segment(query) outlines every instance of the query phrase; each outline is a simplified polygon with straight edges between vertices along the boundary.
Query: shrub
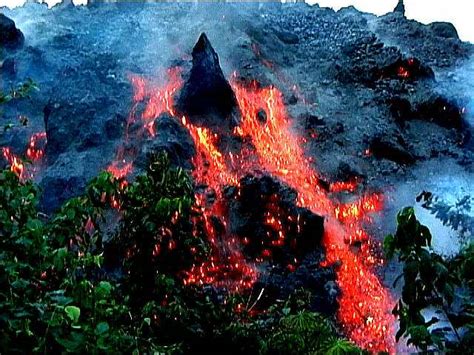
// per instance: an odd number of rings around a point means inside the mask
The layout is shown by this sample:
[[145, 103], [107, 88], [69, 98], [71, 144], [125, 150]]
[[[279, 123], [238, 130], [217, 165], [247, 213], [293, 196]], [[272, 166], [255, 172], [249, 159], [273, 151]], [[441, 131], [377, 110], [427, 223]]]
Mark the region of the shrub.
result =
[[[403, 278], [404, 283], [401, 297], [393, 311], [400, 321], [400, 328], [396, 335], [397, 342], [402, 336], [408, 338], [407, 344], [412, 344], [424, 351], [428, 350], [468, 352], [474, 346], [472, 332], [474, 325], [474, 318], [472, 298], [472, 287], [473, 279], [472, 268], [474, 260], [474, 248], [473, 243], [453, 259], [446, 259], [435, 253], [431, 248], [431, 234], [428, 228], [420, 223], [416, 218], [413, 208], [408, 207], [400, 211], [397, 217], [398, 226], [395, 234], [386, 236], [384, 243], [385, 252], [389, 258], [398, 255], [398, 260], [403, 263], [403, 273], [396, 279], [395, 284]], [[427, 321], [423, 313], [427, 310], [435, 310], [436, 315]], [[449, 326], [445, 327], [437, 327], [441, 319], [448, 322]], [[461, 307], [456, 307], [455, 300], [459, 302]]]

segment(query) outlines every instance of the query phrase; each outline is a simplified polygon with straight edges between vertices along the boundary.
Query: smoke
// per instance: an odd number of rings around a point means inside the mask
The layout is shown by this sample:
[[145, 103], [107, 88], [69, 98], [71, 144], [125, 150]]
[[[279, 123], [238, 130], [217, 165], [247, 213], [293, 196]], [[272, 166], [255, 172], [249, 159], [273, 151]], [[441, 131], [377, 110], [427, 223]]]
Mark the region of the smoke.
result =
[[[466, 41], [474, 42], [474, 26], [471, 25], [471, 15], [474, 9], [474, 5], [470, 1], [460, 0], [441, 1], [437, 2], [430, 0], [405, 0], [406, 16], [410, 19], [414, 19], [425, 24], [437, 21], [444, 21], [453, 23], [456, 27], [461, 38]], [[394, 9], [399, 0], [305, 0], [309, 5], [317, 4], [321, 6], [328, 7], [338, 10], [343, 7], [353, 6], [362, 11], [380, 15], [386, 14]], [[52, 7], [64, 1], [71, 2], [76, 5], [84, 5], [95, 0], [36, 0], [40, 3], [46, 3], [48, 7]], [[5, 6], [11, 8], [22, 6], [28, 1], [33, 0], [0, 0], [0, 7]], [[99, 2], [117, 2], [117, 0], [102, 0]], [[186, 2], [196, 2], [190, 0]], [[284, 2], [292, 2], [290, 1], [281, 1]]]
[[416, 196], [423, 191], [427, 191], [431, 192], [438, 198], [448, 205], [455, 205], [457, 201], [466, 196], [474, 196], [474, 187], [471, 182], [474, 181], [474, 174], [465, 170], [456, 163], [456, 161], [444, 159], [432, 160], [420, 164], [409, 174], [412, 176], [392, 184], [393, 188], [386, 193], [386, 209], [384, 214], [384, 218], [381, 222], [383, 233], [393, 233], [396, 229], [396, 221], [394, 217], [399, 210], [407, 206], [414, 206], [416, 215], [420, 222], [429, 228], [433, 236], [432, 245], [435, 251], [439, 254], [446, 256], [452, 256], [457, 254], [462, 246], [463, 241], [459, 233], [448, 226], [443, 225], [442, 221], [434, 216], [431, 212], [421, 206], [421, 203], [416, 203]]

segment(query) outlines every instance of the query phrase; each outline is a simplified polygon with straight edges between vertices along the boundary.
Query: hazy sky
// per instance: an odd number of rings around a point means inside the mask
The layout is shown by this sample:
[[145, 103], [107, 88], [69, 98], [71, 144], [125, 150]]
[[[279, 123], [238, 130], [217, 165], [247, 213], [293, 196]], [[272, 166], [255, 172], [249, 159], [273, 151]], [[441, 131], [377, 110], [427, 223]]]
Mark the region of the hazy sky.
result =
[[[406, 14], [408, 18], [415, 19], [423, 23], [429, 23], [435, 21], [445, 21], [452, 22], [456, 27], [461, 38], [464, 40], [474, 43], [474, 27], [473, 23], [474, 5], [474, 0], [405, 0]], [[311, 4], [319, 3], [322, 6], [331, 7], [335, 9], [352, 5], [362, 11], [371, 12], [380, 15], [384, 14], [393, 10], [399, 0], [305, 0]], [[22, 5], [27, 0], [0, 0], [0, 6], [7, 6], [12, 7]], [[57, 4], [63, 0], [41, 0], [51, 5]], [[88, 0], [72, 0], [76, 4], [84, 4]]]

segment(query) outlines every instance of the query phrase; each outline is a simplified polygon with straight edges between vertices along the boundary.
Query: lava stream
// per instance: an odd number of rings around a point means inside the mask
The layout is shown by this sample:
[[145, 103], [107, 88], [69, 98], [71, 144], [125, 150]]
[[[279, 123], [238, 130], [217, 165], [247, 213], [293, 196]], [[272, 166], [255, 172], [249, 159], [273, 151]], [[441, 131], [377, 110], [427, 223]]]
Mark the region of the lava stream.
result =
[[[238, 131], [242, 136], [250, 136], [260, 164], [271, 174], [277, 177], [298, 192], [298, 201], [300, 205], [326, 217], [324, 243], [326, 250], [326, 264], [341, 264], [336, 269], [338, 283], [342, 291], [338, 316], [349, 337], [361, 347], [374, 351], [394, 351], [393, 331], [394, 318], [391, 312], [394, 302], [373, 271], [372, 266], [379, 261], [373, 256], [369, 243], [361, 247], [358, 254], [353, 253], [347, 243], [347, 236], [365, 235], [361, 225], [367, 214], [381, 209], [381, 199], [380, 195], [364, 196], [361, 201], [354, 204], [341, 206], [333, 202], [323, 188], [319, 186], [318, 176], [299, 144], [299, 138], [292, 132], [281, 93], [275, 88], [258, 88], [255, 84], [251, 88], [234, 83], [233, 87], [236, 94], [242, 115], [242, 121]], [[258, 121], [258, 112], [264, 108], [267, 116], [265, 127]]]
[[[251, 263], [243, 255], [237, 238], [228, 232], [228, 219], [223, 190], [227, 185], [239, 188], [239, 179], [248, 174], [264, 171], [276, 177], [298, 192], [298, 206], [305, 207], [326, 218], [323, 242], [326, 250], [326, 265], [336, 264], [337, 281], [342, 291], [339, 303], [338, 317], [347, 335], [360, 346], [373, 352], [394, 350], [393, 329], [395, 320], [391, 313], [393, 302], [389, 293], [382, 285], [374, 272], [374, 267], [384, 262], [374, 255], [374, 246], [361, 224], [369, 219], [368, 214], [382, 209], [382, 196], [376, 194], [364, 196], [358, 201], [342, 205], [333, 199], [326, 189], [320, 186], [320, 180], [310, 159], [306, 157], [301, 144], [304, 140], [292, 131], [280, 91], [273, 87], [259, 88], [256, 83], [248, 86], [233, 82], [233, 87], [241, 113], [241, 123], [234, 130], [234, 134], [252, 142], [238, 153], [218, 149], [219, 136], [207, 128], [195, 126], [183, 116], [180, 121], [188, 130], [194, 141], [196, 149], [193, 176], [197, 185], [205, 187], [196, 193], [196, 209], [201, 212], [204, 227], [212, 248], [212, 257], [201, 265], [194, 265], [187, 273], [183, 283], [212, 284], [235, 291], [251, 287], [257, 278], [256, 264], [263, 260], [258, 259]], [[155, 136], [154, 121], [163, 111], [175, 115], [173, 107], [173, 94], [183, 84], [176, 71], [171, 71], [168, 81], [163, 86], [152, 88], [142, 79], [136, 76], [131, 80], [135, 87], [133, 108], [127, 127], [136, 121], [136, 106], [141, 102], [145, 102], [145, 108], [141, 116], [142, 126], [149, 135]], [[123, 154], [119, 154], [109, 170], [122, 177], [128, 173], [132, 166], [128, 163], [133, 157], [125, 159]], [[330, 184], [330, 192], [348, 191], [353, 192], [357, 189], [357, 182], [339, 183]], [[268, 223], [278, 226], [278, 220], [268, 215]], [[353, 252], [350, 247], [359, 242], [358, 252]], [[263, 109], [265, 122], [258, 118]], [[281, 234], [275, 243], [284, 238]]]

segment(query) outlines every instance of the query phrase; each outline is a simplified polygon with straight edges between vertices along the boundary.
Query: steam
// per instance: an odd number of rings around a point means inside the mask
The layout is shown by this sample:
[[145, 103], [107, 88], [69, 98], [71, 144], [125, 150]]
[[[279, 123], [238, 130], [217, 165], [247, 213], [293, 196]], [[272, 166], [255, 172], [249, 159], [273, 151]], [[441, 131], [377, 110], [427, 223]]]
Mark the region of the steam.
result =
[[440, 199], [449, 205], [453, 205], [462, 198], [467, 195], [474, 196], [474, 186], [471, 184], [474, 178], [474, 174], [465, 170], [453, 161], [447, 161], [445, 157], [443, 160], [439, 160], [429, 161], [421, 164], [413, 170], [411, 178], [401, 181], [395, 183], [393, 190], [386, 193], [387, 198], [385, 220], [381, 222], [384, 226], [384, 233], [392, 233], [396, 228], [396, 222], [394, 217], [399, 210], [406, 206], [414, 206], [416, 215], [420, 222], [429, 227], [433, 238], [432, 243], [433, 248], [437, 253], [448, 257], [456, 255], [462, 246], [462, 239], [458, 232], [454, 230], [450, 227], [446, 226], [429, 211], [422, 207], [421, 204], [416, 202], [416, 196], [423, 191], [427, 191], [431, 192]]

